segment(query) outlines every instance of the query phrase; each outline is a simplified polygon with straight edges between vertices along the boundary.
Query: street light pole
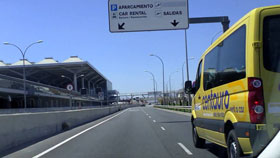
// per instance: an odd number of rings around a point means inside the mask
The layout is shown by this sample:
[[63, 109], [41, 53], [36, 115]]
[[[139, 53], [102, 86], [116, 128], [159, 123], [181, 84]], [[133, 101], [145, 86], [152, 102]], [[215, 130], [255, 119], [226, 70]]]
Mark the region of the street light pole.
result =
[[153, 78], [153, 82], [154, 96], [154, 101], [156, 104], [156, 98], [155, 85], [155, 78], [153, 73], [149, 71], [143, 71], [150, 74], [150, 76], [151, 74]]
[[150, 56], [153, 56], [157, 58], [161, 61], [162, 65], [162, 73], [163, 77], [162, 75], [163, 81], [163, 103], [165, 103], [165, 95], [164, 97], [165, 89], [165, 81], [164, 77], [165, 79], [164, 75], [165, 77], [164, 72], [164, 63], [162, 59], [158, 56], [153, 54], [150, 54]]
[[[189, 81], [189, 70], [188, 61], [188, 57], [187, 42], [187, 31], [185, 28], [185, 44], [186, 58], [186, 62], [185, 60], [186, 64], [186, 68], [187, 76], [187, 81]], [[191, 101], [191, 97], [190, 99], [191, 96], [189, 92], [188, 93], [188, 106], [192, 104], [190, 104]]]
[[[182, 69], [182, 86], [184, 90], [184, 66], [186, 62], [183, 62]], [[188, 60], [192, 60], [196, 58], [193, 57], [189, 57], [191, 58], [188, 58]]]
[[155, 87], [156, 93], [158, 91], [157, 88], [157, 81], [155, 79]]
[[2, 44], [6, 45], [10, 45], [15, 47], [19, 50], [22, 55], [23, 59], [23, 79], [24, 95], [24, 106], [25, 110], [27, 108], [26, 95], [26, 80], [25, 65], [25, 59], [26, 61], [25, 56], [27, 51], [31, 46], [35, 44], [41, 43], [44, 41], [40, 40], [39, 41], [32, 43], [26, 47], [24, 51], [22, 51], [22, 49], [16, 45], [8, 42], [5, 42]]
[[184, 91], [184, 66], [185, 62], [183, 62], [182, 69], [182, 88]]

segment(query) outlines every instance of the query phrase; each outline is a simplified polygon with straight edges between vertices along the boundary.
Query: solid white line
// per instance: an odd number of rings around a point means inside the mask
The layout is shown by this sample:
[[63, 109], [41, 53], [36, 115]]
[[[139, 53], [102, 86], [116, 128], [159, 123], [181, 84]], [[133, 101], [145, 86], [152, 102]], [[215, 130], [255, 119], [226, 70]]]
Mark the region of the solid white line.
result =
[[62, 145], [71, 140], [88, 131], [108, 121], [118, 116], [128, 110], [125, 110], [121, 112], [120, 113], [113, 116], [97, 124], [94, 124], [96, 125], [90, 127], [75, 135], [67, 139], [52, 147], [48, 149], [37, 155], [32, 157], [33, 158], [38, 158], [57, 148]]
[[151, 118], [151, 116], [148, 117]]
[[164, 131], [166, 129], [163, 127], [160, 128]]
[[178, 144], [188, 155], [192, 155], [192, 154], [182, 143], [178, 143]]
[[153, 120], [154, 124], [156, 121], [157, 120]]
[[142, 110], [146, 115], [146, 110], [145, 112], [142, 108]]

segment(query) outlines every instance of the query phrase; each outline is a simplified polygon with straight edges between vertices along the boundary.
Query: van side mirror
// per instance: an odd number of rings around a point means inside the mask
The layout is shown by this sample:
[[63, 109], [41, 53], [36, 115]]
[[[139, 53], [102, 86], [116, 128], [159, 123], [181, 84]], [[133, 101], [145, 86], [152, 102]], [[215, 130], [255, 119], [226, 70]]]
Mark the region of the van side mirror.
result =
[[190, 81], [186, 81], [185, 84], [185, 93], [191, 93], [191, 95], [194, 91], [193, 92], [192, 82]]

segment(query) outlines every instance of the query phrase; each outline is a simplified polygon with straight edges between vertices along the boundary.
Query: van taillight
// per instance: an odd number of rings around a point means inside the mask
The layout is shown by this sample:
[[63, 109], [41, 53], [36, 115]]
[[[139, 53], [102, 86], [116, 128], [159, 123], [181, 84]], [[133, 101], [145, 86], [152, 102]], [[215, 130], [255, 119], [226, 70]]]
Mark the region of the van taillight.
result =
[[263, 92], [263, 87], [261, 79], [257, 78], [249, 77], [248, 80], [248, 88], [249, 92], [248, 101], [250, 117], [251, 123], [263, 123], [265, 115], [265, 110]]

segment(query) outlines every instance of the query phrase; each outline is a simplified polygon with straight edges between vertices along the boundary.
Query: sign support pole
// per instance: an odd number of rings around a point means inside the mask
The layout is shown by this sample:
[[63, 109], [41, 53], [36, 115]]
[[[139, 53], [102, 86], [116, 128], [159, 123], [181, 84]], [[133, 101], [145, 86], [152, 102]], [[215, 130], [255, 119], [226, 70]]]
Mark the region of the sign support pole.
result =
[[[185, 44], [186, 58], [186, 69], [187, 81], [189, 81], [189, 73], [188, 58], [187, 43], [187, 31], [185, 28], [184, 32], [185, 36]], [[190, 104], [191, 100], [189, 92], [187, 93], [188, 99], [188, 106], [192, 105]]]

